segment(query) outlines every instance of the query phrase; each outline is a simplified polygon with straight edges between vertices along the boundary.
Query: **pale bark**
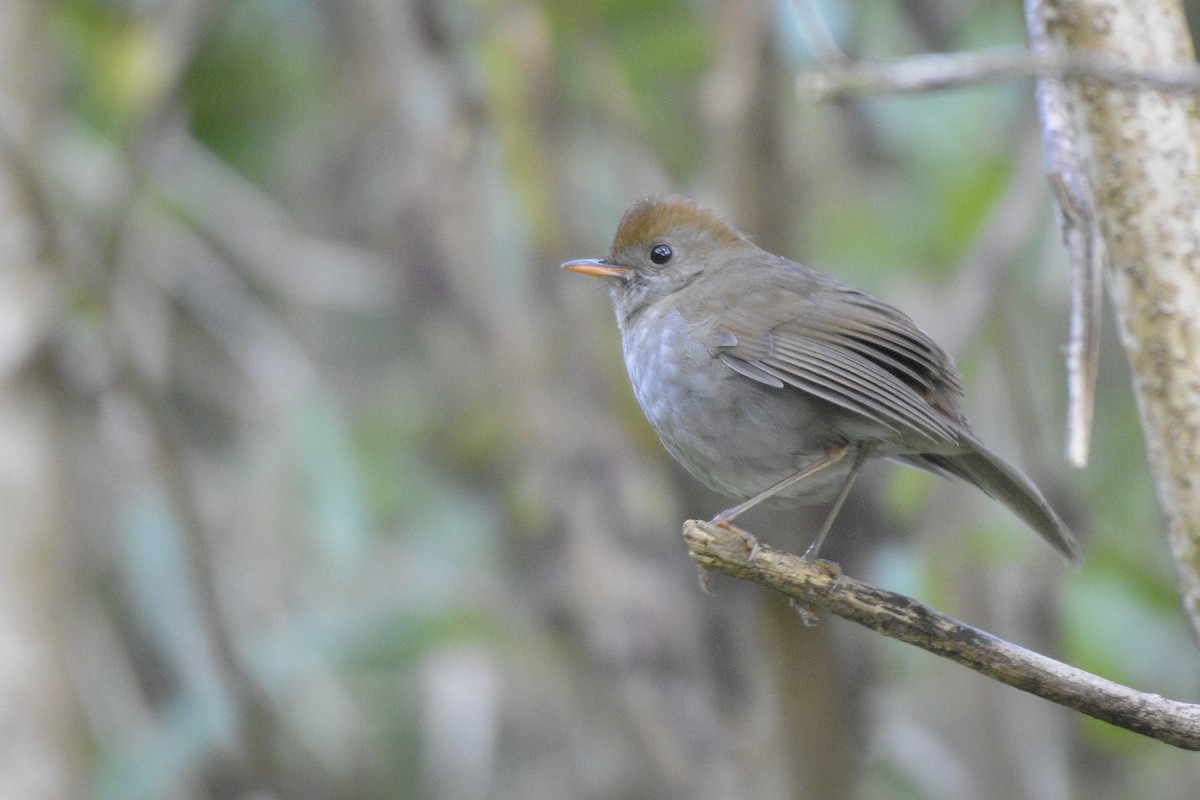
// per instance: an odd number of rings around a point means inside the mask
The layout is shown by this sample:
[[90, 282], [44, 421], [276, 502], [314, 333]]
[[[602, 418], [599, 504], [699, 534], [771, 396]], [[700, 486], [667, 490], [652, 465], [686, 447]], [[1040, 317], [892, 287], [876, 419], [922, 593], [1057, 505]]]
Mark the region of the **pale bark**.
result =
[[[1200, 447], [1200, 116], [1195, 95], [1120, 86], [1095, 80], [1065, 80], [1066, 115], [1078, 150], [1080, 176], [1094, 202], [1096, 243], [1107, 255], [1107, 282], [1132, 373], [1150, 465], [1169, 542], [1178, 567], [1183, 604], [1195, 632], [1200, 635]], [[1180, 3], [1168, 1], [1133, 3], [1111, 0], [1028, 0], [1034, 48], [1070, 50], [1135, 69], [1170, 70], [1194, 62], [1194, 52]]]

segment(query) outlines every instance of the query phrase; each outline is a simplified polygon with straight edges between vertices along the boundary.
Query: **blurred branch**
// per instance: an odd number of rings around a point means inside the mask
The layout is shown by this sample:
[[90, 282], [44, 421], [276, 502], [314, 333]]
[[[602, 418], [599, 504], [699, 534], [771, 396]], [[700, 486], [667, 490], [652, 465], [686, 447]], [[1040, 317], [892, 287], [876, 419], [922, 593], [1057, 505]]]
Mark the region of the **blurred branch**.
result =
[[1028, 650], [979, 630], [906, 596], [884, 590], [842, 575], [836, 565], [823, 561], [812, 561], [762, 545], [747, 557], [746, 540], [735, 531], [695, 520], [684, 523], [684, 536], [691, 556], [704, 570], [713, 570], [763, 585], [788, 595], [802, 608], [823, 610], [949, 659], [1006, 684], [1125, 729], [1188, 750], [1200, 750], [1200, 707], [1137, 691]]
[[1200, 69], [1188, 66], [1135, 67], [1106, 57], [1078, 51], [1031, 51], [1023, 49], [999, 49], [995, 51], [924, 54], [880, 62], [851, 61], [826, 63], [802, 72], [797, 79], [797, 91], [803, 96], [822, 101], [860, 95], [913, 93], [1032, 78], [1093, 79], [1121, 88], [1147, 88], [1190, 93], [1200, 92]]
[[195, 482], [188, 473], [184, 443], [170, 410], [159, 392], [128, 358], [122, 358], [122, 385], [144, 415], [146, 435], [151, 446], [163, 488], [174, 516], [179, 524], [193, 591], [198, 602], [201, 622], [197, 627], [205, 649], [233, 702], [237, 743], [241, 749], [234, 754], [248, 772], [264, 786], [279, 786], [281, 778], [270, 745], [270, 737], [280, 724], [269, 698], [241, 656], [234, 632], [223, 609], [217, 563], [210, 548], [207, 527], [195, 490]]

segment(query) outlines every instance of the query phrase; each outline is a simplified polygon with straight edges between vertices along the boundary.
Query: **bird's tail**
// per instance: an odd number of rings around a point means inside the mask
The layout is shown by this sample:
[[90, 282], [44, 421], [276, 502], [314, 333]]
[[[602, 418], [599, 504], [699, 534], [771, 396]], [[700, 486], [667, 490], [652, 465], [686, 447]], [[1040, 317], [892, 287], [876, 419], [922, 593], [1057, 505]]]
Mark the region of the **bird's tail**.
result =
[[1004, 504], [1072, 562], [1077, 562], [1080, 557], [1080, 550], [1073, 534], [1045, 499], [1033, 482], [1016, 468], [974, 441], [974, 448], [968, 452], [948, 455], [928, 454], [904, 458], [908, 462], [930, 471], [952, 475], [973, 484]]

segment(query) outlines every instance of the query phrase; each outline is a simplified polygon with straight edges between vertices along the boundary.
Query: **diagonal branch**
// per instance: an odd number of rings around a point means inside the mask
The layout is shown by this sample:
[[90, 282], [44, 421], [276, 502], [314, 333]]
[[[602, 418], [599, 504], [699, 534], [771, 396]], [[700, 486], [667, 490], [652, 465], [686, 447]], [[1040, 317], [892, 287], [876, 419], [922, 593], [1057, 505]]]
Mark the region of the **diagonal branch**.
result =
[[695, 520], [684, 523], [684, 536], [691, 556], [703, 569], [717, 571], [778, 590], [807, 608], [823, 610], [949, 659], [1009, 685], [1122, 728], [1188, 750], [1200, 750], [1200, 705], [1183, 703], [1125, 687], [985, 633], [907, 596], [884, 590], [845, 576], [830, 562], [809, 560], [762, 545], [747, 557], [746, 534]]

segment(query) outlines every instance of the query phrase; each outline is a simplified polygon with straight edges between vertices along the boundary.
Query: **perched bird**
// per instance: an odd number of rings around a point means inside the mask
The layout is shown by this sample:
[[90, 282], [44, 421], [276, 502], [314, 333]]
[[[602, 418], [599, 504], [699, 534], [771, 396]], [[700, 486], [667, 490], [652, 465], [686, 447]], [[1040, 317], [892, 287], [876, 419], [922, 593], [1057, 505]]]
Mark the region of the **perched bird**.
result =
[[667, 450], [693, 475], [715, 491], [745, 501], [717, 515], [712, 522], [726, 524], [751, 507], [771, 497], [802, 505], [833, 501], [827, 519], [805, 555], [815, 557], [863, 462], [872, 457], [888, 457], [938, 474], [959, 477], [999, 500], [1069, 559], [1079, 556], [1073, 535], [1028, 477], [983, 446], [960, 410], [963, 388], [950, 358], [901, 311], [817, 270], [764, 251], [723, 221], [684, 198], [649, 198], [639, 201], [622, 216], [608, 257], [564, 262], [562, 268], [609, 282], [627, 368], [637, 401]]

